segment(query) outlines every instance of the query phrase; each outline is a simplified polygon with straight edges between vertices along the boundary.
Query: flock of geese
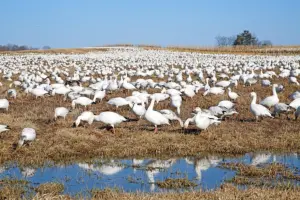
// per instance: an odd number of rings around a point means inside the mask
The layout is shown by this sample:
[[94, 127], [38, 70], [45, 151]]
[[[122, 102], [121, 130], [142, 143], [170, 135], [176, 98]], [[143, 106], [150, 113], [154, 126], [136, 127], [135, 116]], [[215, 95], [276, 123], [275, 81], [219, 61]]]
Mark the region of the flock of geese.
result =
[[[277, 93], [284, 91], [284, 85], [277, 83], [272, 83], [273, 79], [280, 80], [288, 79], [288, 84], [300, 85], [297, 78], [300, 73], [300, 56], [276, 56], [213, 55], [194, 53], [164, 51], [160, 50], [128, 49], [124, 48], [109, 50], [105, 52], [80, 54], [39, 54], [5, 55], [0, 56], [0, 72], [3, 80], [0, 86], [7, 89], [7, 97], [0, 99], [0, 109], [8, 111], [11, 98], [23, 98], [24, 94], [33, 96], [37, 98], [51, 98], [51, 96], [59, 96], [66, 101], [70, 101], [70, 107], [56, 107], [53, 114], [56, 121], [60, 118], [66, 118], [70, 111], [84, 106], [85, 111], [80, 114], [74, 122], [74, 126], [77, 127], [84, 122], [91, 124], [95, 121], [104, 123], [112, 127], [113, 132], [115, 132], [115, 126], [130, 119], [117, 113], [118, 108], [128, 106], [139, 119], [143, 118], [154, 126], [154, 132], [158, 133], [158, 127], [162, 125], [170, 125], [170, 121], [177, 121], [182, 128], [187, 128], [192, 123], [201, 130], [206, 130], [209, 126], [221, 124], [223, 118], [239, 113], [235, 110], [236, 102], [240, 96], [237, 91], [240, 84], [247, 88], [260, 83], [262, 88], [272, 86], [273, 94], [257, 103], [257, 95], [254, 91], [249, 94], [252, 98], [249, 109], [256, 119], [267, 117], [273, 118], [284, 113], [294, 112], [295, 120], [300, 116], [300, 91], [296, 91], [290, 95], [291, 103], [280, 102]], [[181, 108], [183, 103], [183, 98], [192, 98], [196, 95], [215, 95], [228, 96], [226, 100], [222, 100], [217, 105], [206, 108], [195, 108], [190, 118], [183, 120], [181, 116]], [[106, 103], [115, 107], [115, 111], [106, 111], [96, 115], [90, 109], [109, 95], [118, 92], [123, 92], [128, 97], [120, 97], [110, 98]], [[21, 134], [20, 145], [32, 141], [37, 137], [34, 129], [25, 127]], [[155, 110], [155, 105], [163, 101], [169, 101], [170, 109]], [[6, 125], [0, 125], [0, 132], [7, 131], [11, 128]]]

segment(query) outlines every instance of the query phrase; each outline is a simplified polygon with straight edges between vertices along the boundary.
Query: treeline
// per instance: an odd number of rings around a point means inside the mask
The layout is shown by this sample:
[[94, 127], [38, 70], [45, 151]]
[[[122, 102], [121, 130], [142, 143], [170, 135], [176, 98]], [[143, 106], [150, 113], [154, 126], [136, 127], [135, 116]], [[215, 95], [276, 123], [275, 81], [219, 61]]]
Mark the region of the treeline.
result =
[[217, 46], [221, 46], [219, 47], [226, 46], [267, 46], [272, 46], [272, 42], [269, 40], [264, 40], [260, 41], [254, 34], [247, 30], [245, 30], [241, 33], [233, 36], [220, 36], [220, 35], [215, 38], [216, 40]]
[[35, 48], [30, 46], [24, 45], [19, 45], [21, 46], [14, 44], [9, 44], [5, 45], [0, 45], [0, 51], [16, 51], [31, 50], [37, 50], [41, 49], [45, 50], [47, 49], [51, 49], [51, 47], [47, 46], [45, 46], [41, 48]]

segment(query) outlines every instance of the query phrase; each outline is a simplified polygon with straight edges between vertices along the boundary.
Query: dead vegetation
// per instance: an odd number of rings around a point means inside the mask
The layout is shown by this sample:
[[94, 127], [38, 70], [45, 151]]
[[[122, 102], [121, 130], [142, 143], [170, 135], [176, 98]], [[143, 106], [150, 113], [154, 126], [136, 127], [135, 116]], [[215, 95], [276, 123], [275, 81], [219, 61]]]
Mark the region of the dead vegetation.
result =
[[116, 191], [110, 189], [100, 190], [94, 190], [92, 194], [92, 199], [113, 199], [140, 200], [163, 199], [163, 200], [176, 199], [182, 199], [197, 200], [202, 199], [217, 200], [222, 199], [226, 200], [243, 199], [259, 200], [262, 199], [266, 200], [283, 199], [298, 199], [300, 194], [300, 189], [284, 189], [286, 190], [278, 189], [270, 189], [266, 188], [250, 187], [244, 190], [240, 190], [236, 187], [230, 184], [225, 184], [220, 187], [222, 188], [212, 191], [197, 191], [178, 193], [164, 193], [156, 194], [134, 193], [127, 193]]
[[[1, 133], [0, 148], [0, 164], [10, 161], [15, 161], [21, 164], [31, 165], [42, 164], [46, 161], [63, 162], [71, 162], [77, 160], [88, 160], [99, 157], [105, 158], [150, 157], [176, 157], [191, 156], [201, 153], [230, 154], [243, 154], [249, 152], [267, 151], [276, 152], [299, 152], [300, 146], [300, 126], [299, 121], [289, 120], [284, 116], [273, 119], [265, 119], [260, 122], [255, 122], [253, 117], [249, 110], [250, 100], [249, 92], [257, 91], [259, 98], [264, 98], [272, 93], [270, 87], [262, 87], [258, 84], [250, 87], [239, 86], [233, 89], [240, 94], [236, 107], [239, 114], [223, 121], [219, 126], [211, 126], [208, 130], [200, 132], [195, 126], [190, 126], [188, 130], [183, 130], [176, 121], [169, 126], [160, 126], [158, 134], [153, 134], [154, 127], [145, 120], [135, 121], [120, 124], [116, 128], [116, 134], [112, 134], [102, 123], [95, 122], [90, 126], [85, 124], [77, 128], [71, 128], [76, 117], [85, 109], [79, 106], [68, 115], [66, 120], [60, 119], [54, 122], [54, 108], [61, 106], [72, 108], [69, 100], [63, 102], [63, 97], [56, 96], [35, 99], [31, 96], [26, 96], [20, 91], [17, 99], [9, 99], [10, 103], [9, 112], [0, 110], [1, 124], [8, 124], [12, 129], [6, 132]], [[220, 100], [228, 99], [227, 95], [217, 96], [203, 96], [200, 91], [193, 99], [185, 97], [181, 108], [182, 112], [180, 116], [183, 120], [189, 118], [194, 107], [206, 108], [210, 106], [217, 105]], [[103, 111], [112, 110], [132, 119], [137, 117], [126, 107], [116, 109], [106, 103], [109, 98], [120, 96], [125, 98], [127, 92], [120, 91], [116, 93], [108, 94], [103, 101], [87, 108], [97, 114]], [[21, 130], [26, 127], [36, 128], [38, 138], [31, 144], [14, 150], [14, 146], [18, 140]], [[287, 97], [293, 92], [297, 90], [297, 86], [288, 84], [286, 80], [276, 79], [272, 82], [282, 84], [287, 88], [278, 96], [281, 102], [291, 102]], [[169, 100], [155, 105], [155, 109], [170, 109]], [[1, 97], [5, 97], [8, 84], [4, 80], [0, 80], [5, 85], [1, 89]], [[161, 92], [158, 90], [150, 90], [150, 92]]]
[[193, 182], [186, 178], [180, 178], [176, 179], [168, 178], [163, 181], [157, 181], [156, 184], [161, 188], [172, 189], [187, 188], [196, 187], [197, 185], [197, 184]]
[[42, 195], [46, 194], [57, 195], [61, 194], [64, 190], [64, 188], [63, 184], [59, 183], [44, 183], [46, 184], [42, 184], [38, 186], [38, 187], [34, 190], [38, 193]]
[[281, 164], [275, 163], [270, 164], [266, 164], [262, 166], [253, 166], [240, 163], [223, 163], [220, 167], [229, 169], [234, 170], [238, 173], [232, 178], [233, 179], [226, 181], [232, 183], [239, 185], [248, 186], [253, 186], [265, 188], [289, 189], [300, 189], [298, 184], [300, 180], [300, 175], [299, 177], [298, 172], [295, 167], [295, 169], [289, 168]]

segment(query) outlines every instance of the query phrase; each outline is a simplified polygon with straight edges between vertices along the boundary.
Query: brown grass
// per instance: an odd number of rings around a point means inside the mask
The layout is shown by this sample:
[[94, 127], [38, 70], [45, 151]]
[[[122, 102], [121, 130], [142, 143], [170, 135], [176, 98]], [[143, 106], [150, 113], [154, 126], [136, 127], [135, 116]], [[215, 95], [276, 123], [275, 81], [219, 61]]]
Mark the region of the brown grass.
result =
[[197, 184], [191, 181], [186, 178], [184, 178], [174, 179], [168, 178], [163, 181], [157, 181], [156, 184], [161, 188], [174, 189], [183, 188], [196, 187], [197, 185]]
[[59, 183], [44, 183], [46, 184], [42, 184], [38, 186], [38, 187], [34, 190], [38, 193], [42, 195], [46, 194], [57, 195], [61, 194], [64, 190], [64, 188], [63, 184]]
[[263, 199], [265, 200], [284, 199], [288, 199], [292, 200], [295, 199], [299, 199], [300, 191], [299, 189], [288, 189], [284, 190], [278, 189], [271, 189], [254, 187], [250, 187], [245, 190], [239, 190], [234, 186], [230, 184], [224, 184], [221, 188], [214, 191], [210, 191], [206, 192], [202, 191], [198, 191], [178, 193], [172, 193], [150, 194], [126, 193], [110, 190], [110, 189], [95, 191], [92, 194], [93, 199], [116, 199], [123, 200], [121, 199], [132, 200], [151, 200], [155, 199], [168, 200], [174, 199], [195, 200], [203, 199], [212, 200], [237, 200], [244, 199], [259, 200]]
[[[254, 118], [249, 110], [250, 99], [249, 94], [253, 90], [257, 92], [259, 99], [271, 95], [271, 88], [257, 85], [250, 87], [238, 86], [238, 92], [241, 96], [237, 103], [238, 116], [229, 118], [218, 126], [211, 126], [208, 130], [200, 132], [194, 125], [183, 131], [177, 122], [169, 126], [163, 126], [159, 128], [158, 134], [153, 134], [154, 127], [145, 120], [123, 123], [117, 126], [115, 135], [103, 128], [103, 124], [96, 122], [90, 126], [71, 128], [76, 117], [85, 109], [78, 108], [70, 113], [66, 120], [60, 119], [53, 121], [54, 109], [59, 106], [71, 107], [71, 101], [63, 101], [61, 97], [45, 97], [45, 99], [36, 99], [31, 96], [25, 96], [21, 92], [16, 100], [10, 99], [10, 107], [8, 112], [0, 111], [1, 123], [6, 124], [13, 128], [9, 131], [1, 133], [0, 148], [0, 164], [13, 160], [22, 164], [41, 164], [48, 160], [56, 162], [65, 162], [79, 160], [87, 160], [97, 157], [112, 157], [116, 158], [137, 157], [167, 157], [192, 156], [201, 153], [232, 154], [243, 154], [249, 152], [265, 151], [280, 152], [299, 152], [300, 146], [300, 123], [293, 120], [288, 120], [284, 117], [273, 119], [265, 119], [260, 122], [253, 122]], [[208, 108], [213, 105], [217, 105], [220, 100], [228, 99], [227, 95], [203, 97], [201, 92], [192, 99], [184, 97], [181, 116], [183, 120], [188, 118], [194, 107]], [[37, 139], [30, 145], [13, 150], [13, 146], [18, 140], [21, 130], [25, 127], [34, 127], [37, 132]], [[94, 105], [89, 109], [95, 113], [115, 109], [106, 103], [109, 98], [120, 96], [129, 96], [124, 92], [120, 91], [116, 93], [108, 94], [105, 100]], [[297, 86], [290, 85], [285, 81], [276, 78], [273, 83], [283, 83], [286, 87], [285, 91], [279, 95], [281, 102], [289, 102], [288, 95], [297, 90]], [[122, 115], [131, 118], [136, 118], [127, 107], [116, 110]], [[169, 100], [155, 105], [155, 109], [170, 108]], [[5, 81], [1, 80], [6, 86], [1, 87], [3, 98], [7, 87]]]

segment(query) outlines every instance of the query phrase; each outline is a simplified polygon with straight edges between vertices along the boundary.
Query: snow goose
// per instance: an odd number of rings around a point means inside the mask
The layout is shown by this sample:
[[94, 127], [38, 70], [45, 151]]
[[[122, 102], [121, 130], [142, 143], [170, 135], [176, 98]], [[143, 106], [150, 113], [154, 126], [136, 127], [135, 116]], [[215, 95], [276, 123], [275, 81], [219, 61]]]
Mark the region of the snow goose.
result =
[[299, 85], [299, 82], [298, 82], [296, 77], [291, 76], [289, 77], [289, 81], [291, 84], [295, 83], [293, 84]]
[[263, 105], [257, 104], [256, 103], [257, 96], [255, 92], [251, 92], [250, 96], [252, 97], [252, 101], [250, 105], [250, 110], [253, 115], [255, 115], [256, 119], [256, 122], [260, 116], [261, 117], [267, 116], [273, 118], [273, 116], [272, 116], [270, 111], [265, 107]]
[[6, 99], [0, 99], [0, 109], [6, 109], [4, 110], [8, 111], [9, 105], [9, 101]]
[[219, 94], [223, 94], [224, 93], [224, 89], [221, 87], [212, 87], [210, 88], [203, 93], [204, 96], [206, 96], [206, 95], [211, 93], [212, 94], [218, 95]]
[[89, 111], [85, 111], [79, 115], [74, 123], [73, 127], [74, 125], [74, 127], [78, 127], [81, 121], [85, 121], [86, 122], [90, 125], [92, 124], [95, 118], [95, 116], [93, 112]]
[[69, 110], [67, 108], [63, 107], [58, 107], [54, 109], [56, 110], [55, 111], [54, 118], [56, 121], [57, 117], [63, 117], [65, 119], [67, 115], [69, 112]]
[[180, 114], [180, 108], [182, 103], [182, 99], [180, 95], [173, 95], [175, 96], [171, 96], [171, 106], [175, 107], [177, 110], [177, 114], [181, 115]]
[[9, 89], [7, 92], [8, 97], [12, 97], [12, 98], [16, 99], [17, 95], [17, 93], [15, 89]]
[[96, 103], [92, 100], [86, 97], [80, 97], [72, 101], [72, 108], [75, 109], [77, 103], [78, 104], [84, 106], [85, 108], [89, 105], [94, 104]]
[[154, 93], [152, 96], [152, 98], [154, 98], [156, 103], [160, 103], [158, 102], [163, 101], [169, 98], [171, 96], [168, 94], [158, 93]]
[[154, 96], [151, 96], [151, 102], [145, 114], [145, 119], [151, 123], [155, 125], [154, 133], [157, 133], [157, 126], [165, 124], [170, 125], [169, 122], [168, 117], [167, 119], [164, 115], [157, 111], [153, 110], [154, 104], [155, 99]]
[[220, 101], [218, 104], [219, 107], [224, 107], [228, 109], [230, 109], [234, 107], [236, 105], [230, 101], [226, 100], [222, 100], [224, 101]]
[[37, 98], [38, 97], [44, 97], [45, 94], [49, 94], [48, 91], [45, 90], [41, 88], [38, 88], [32, 89], [30, 87], [28, 91]]
[[294, 100], [298, 98], [300, 98], [300, 92], [298, 91], [297, 91], [293, 93], [289, 96], [289, 99]]
[[232, 92], [231, 88], [228, 88], [228, 95], [231, 100], [236, 101], [236, 100], [239, 96], [236, 92]]
[[291, 107], [295, 109], [297, 109], [300, 105], [300, 98], [298, 98], [294, 100], [288, 105]]
[[106, 91], [104, 90], [99, 90], [95, 92], [93, 100], [95, 103], [97, 99], [100, 99], [101, 102], [102, 100], [106, 95]]
[[130, 104], [128, 103], [130, 102], [125, 99], [121, 97], [117, 97], [115, 98], [110, 99], [107, 103], [108, 103], [108, 104], [116, 106], [116, 108], [121, 107], [119, 106], [124, 106]]
[[140, 120], [144, 115], [146, 113], [146, 109], [144, 103], [139, 103], [141, 104], [133, 102], [132, 104], [130, 101], [129, 105], [131, 108], [134, 114], [139, 117]]
[[6, 131], [10, 130], [10, 127], [8, 125], [4, 125], [0, 124], [0, 133]]
[[95, 115], [95, 120], [98, 121], [102, 122], [102, 123], [110, 125], [113, 129], [113, 133], [115, 133], [115, 125], [120, 124], [122, 122], [126, 122], [127, 120], [126, 118], [122, 116], [117, 113], [108, 111], [104, 112], [103, 112], [96, 116]]
[[280, 118], [280, 114], [283, 113], [284, 113], [288, 115], [288, 112], [292, 111], [289, 109], [292, 108], [288, 105], [284, 103], [277, 103], [276, 105], [275, 103], [273, 114], [273, 115], [275, 118], [277, 114], [278, 114]]
[[194, 122], [198, 128], [202, 130], [206, 130], [211, 124], [215, 124], [217, 125], [221, 123], [218, 118], [215, 117], [205, 113], [202, 113], [202, 112], [200, 109], [199, 112], [192, 118], [187, 119], [184, 124], [184, 127], [187, 128], [190, 122]]
[[19, 146], [23, 146], [24, 143], [31, 142], [34, 140], [35, 140], [36, 136], [36, 132], [35, 129], [31, 128], [24, 128], [21, 133], [21, 136], [19, 142], [18, 141]]
[[273, 91], [273, 95], [265, 98], [265, 99], [260, 102], [260, 104], [268, 107], [269, 108], [270, 108], [276, 104], [279, 103], [279, 99], [277, 95], [276, 88], [277, 87], [279, 86], [277, 84], [273, 84], [272, 91]]
[[159, 111], [159, 112], [165, 116], [167, 119], [168, 117], [168, 120], [172, 121], [177, 120], [182, 128], [183, 126], [183, 122], [172, 110], [164, 109]]

